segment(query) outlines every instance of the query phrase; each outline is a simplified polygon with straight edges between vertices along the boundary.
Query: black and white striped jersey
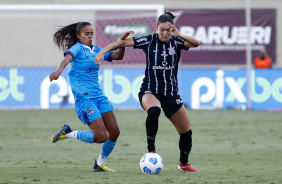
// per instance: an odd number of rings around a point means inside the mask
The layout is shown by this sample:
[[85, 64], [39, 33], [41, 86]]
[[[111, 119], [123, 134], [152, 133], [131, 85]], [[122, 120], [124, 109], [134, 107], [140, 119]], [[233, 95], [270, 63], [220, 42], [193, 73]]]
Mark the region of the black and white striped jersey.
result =
[[143, 49], [146, 55], [146, 65], [145, 76], [142, 83], [141, 87], [141, 91], [150, 91], [157, 94], [161, 96], [179, 96], [178, 91], [178, 84], [177, 77], [178, 63], [180, 59], [181, 51], [182, 49], [186, 50], [190, 49], [184, 46], [184, 40], [172, 36], [169, 42], [165, 43], [161, 42], [158, 38], [158, 34], [156, 33], [154, 34], [145, 36], [137, 37], [133, 37], [134, 43], [135, 44], [134, 48]]

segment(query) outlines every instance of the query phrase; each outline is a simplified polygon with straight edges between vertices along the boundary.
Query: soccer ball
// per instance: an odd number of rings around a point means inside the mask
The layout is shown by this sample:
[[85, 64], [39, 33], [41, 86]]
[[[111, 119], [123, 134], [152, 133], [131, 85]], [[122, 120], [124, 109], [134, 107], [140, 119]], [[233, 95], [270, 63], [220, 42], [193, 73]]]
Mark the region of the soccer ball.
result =
[[143, 155], [140, 160], [140, 167], [142, 172], [146, 174], [159, 174], [163, 168], [163, 161], [161, 157], [156, 153], [147, 153]]

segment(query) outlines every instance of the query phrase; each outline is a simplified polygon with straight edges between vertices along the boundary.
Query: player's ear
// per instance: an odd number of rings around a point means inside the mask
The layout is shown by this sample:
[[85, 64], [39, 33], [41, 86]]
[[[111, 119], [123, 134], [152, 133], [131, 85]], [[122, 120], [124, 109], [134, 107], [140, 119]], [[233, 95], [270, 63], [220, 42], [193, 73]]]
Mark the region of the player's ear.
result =
[[76, 36], [79, 40], [80, 38], [80, 34], [78, 33], [77, 32]]

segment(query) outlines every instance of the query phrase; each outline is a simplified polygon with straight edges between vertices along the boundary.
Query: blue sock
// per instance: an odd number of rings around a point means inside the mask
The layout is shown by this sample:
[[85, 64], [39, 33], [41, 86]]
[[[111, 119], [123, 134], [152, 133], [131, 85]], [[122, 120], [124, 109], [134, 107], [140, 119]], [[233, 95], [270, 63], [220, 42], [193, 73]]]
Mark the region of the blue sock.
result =
[[110, 153], [111, 153], [114, 148], [116, 144], [116, 142], [113, 142], [108, 139], [107, 140], [106, 142], [102, 144], [102, 150], [100, 154], [105, 157], [108, 157]]
[[94, 133], [92, 131], [86, 130], [82, 130], [84, 131], [78, 131], [77, 134], [77, 139], [78, 139], [84, 142], [89, 143], [94, 143]]

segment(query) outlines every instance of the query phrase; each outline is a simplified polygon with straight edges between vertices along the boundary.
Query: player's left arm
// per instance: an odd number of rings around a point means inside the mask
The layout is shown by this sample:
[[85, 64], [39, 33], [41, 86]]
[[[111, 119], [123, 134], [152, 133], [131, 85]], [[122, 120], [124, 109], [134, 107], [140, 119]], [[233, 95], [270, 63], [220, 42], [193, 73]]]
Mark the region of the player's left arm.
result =
[[[124, 56], [125, 51], [125, 47], [121, 47], [123, 48], [119, 48], [118, 51], [114, 52], [111, 57], [112, 60], [122, 60]], [[129, 35], [135, 33], [132, 31], [128, 31], [126, 32], [121, 36], [120, 40], [125, 40]]]
[[178, 29], [173, 25], [171, 23], [167, 22], [171, 29], [172, 36], [174, 36], [183, 40], [184, 40], [184, 46], [187, 48], [198, 47], [200, 44], [200, 42], [196, 39], [190, 36], [184, 35], [179, 33]]

